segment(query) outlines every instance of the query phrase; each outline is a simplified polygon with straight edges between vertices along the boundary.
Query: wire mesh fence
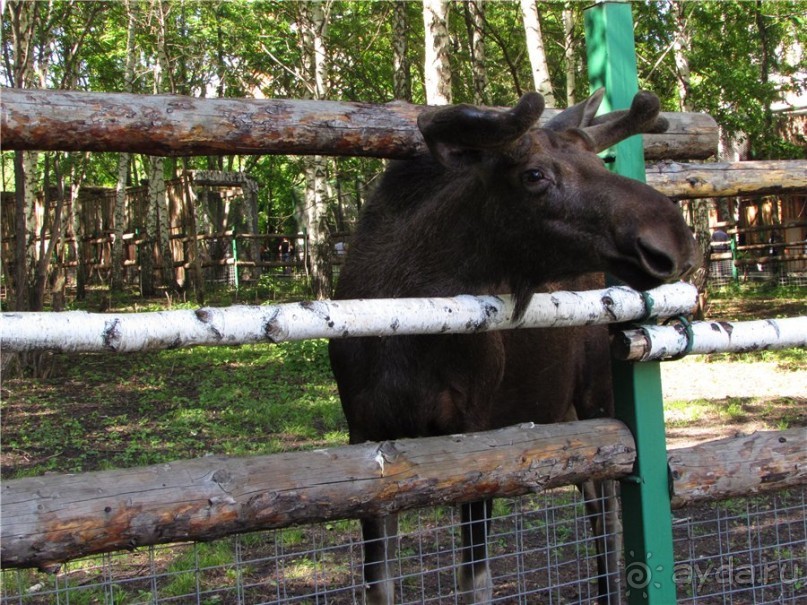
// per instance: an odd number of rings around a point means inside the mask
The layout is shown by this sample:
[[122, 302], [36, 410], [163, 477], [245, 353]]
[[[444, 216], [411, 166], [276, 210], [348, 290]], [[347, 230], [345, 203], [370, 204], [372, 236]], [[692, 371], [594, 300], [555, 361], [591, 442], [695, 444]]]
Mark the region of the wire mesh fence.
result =
[[[362, 549], [359, 524], [352, 520], [272, 531], [252, 533], [206, 543], [151, 547], [79, 560], [65, 565], [57, 575], [25, 570], [13, 570], [2, 573], [2, 604], [197, 604], [201, 605], [274, 603], [343, 605], [363, 602]], [[680, 604], [737, 603], [799, 603], [807, 601], [807, 488], [777, 494], [705, 505], [674, 511], [676, 565], [674, 571], [653, 568], [652, 556], [641, 569], [627, 568], [625, 590], [643, 590], [650, 582], [675, 581]], [[519, 604], [596, 602], [597, 591], [596, 537], [592, 534], [582, 498], [575, 489], [569, 488], [513, 499], [496, 500], [489, 541], [495, 603]], [[394, 569], [397, 604], [449, 604], [461, 602], [458, 592], [458, 566], [461, 555], [459, 514], [450, 506], [402, 514]]]

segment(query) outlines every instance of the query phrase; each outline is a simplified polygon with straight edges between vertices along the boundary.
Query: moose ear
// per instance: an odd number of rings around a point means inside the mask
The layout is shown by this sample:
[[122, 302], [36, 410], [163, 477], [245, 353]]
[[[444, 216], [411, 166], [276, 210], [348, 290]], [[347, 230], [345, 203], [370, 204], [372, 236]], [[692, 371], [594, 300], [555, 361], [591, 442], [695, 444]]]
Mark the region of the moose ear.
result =
[[503, 150], [515, 143], [537, 120], [544, 108], [544, 101], [542, 96], [536, 93], [525, 94], [513, 109], [505, 111], [480, 108], [468, 105], [448, 106], [427, 110], [418, 117], [418, 126], [431, 153], [440, 163], [449, 168], [460, 168], [480, 161], [485, 151]]

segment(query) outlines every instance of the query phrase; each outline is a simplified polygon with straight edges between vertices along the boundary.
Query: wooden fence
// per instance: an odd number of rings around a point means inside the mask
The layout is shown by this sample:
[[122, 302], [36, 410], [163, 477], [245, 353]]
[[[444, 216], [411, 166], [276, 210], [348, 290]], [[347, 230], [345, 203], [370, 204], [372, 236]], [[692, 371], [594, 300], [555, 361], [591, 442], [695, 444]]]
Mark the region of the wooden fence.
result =
[[[522, 493], [561, 483], [576, 482], [587, 476], [622, 478], [634, 467], [636, 449], [629, 432], [620, 422], [608, 420], [541, 427], [529, 425], [492, 433], [365, 445], [297, 454], [245, 459], [204, 459], [154, 467], [85, 475], [20, 479], [3, 483], [2, 565], [54, 569], [62, 561], [85, 554], [177, 540], [198, 539], [318, 519], [352, 517], [436, 503]], [[407, 157], [423, 146], [412, 125], [419, 108], [397, 104], [383, 107], [329, 103], [225, 100], [209, 101], [171, 97], [140, 97], [47, 91], [8, 91], [2, 96], [2, 134], [6, 148], [155, 150], [167, 154], [210, 153], [324, 153]], [[678, 451], [670, 460], [676, 504], [704, 497], [717, 498], [807, 482], [803, 459], [803, 438], [799, 432], [780, 432]], [[191, 324], [218, 344], [237, 344], [226, 330], [235, 327], [255, 341], [276, 342], [292, 330], [281, 327], [272, 308], [243, 312], [251, 318], [245, 324], [222, 320], [223, 314], [240, 315], [238, 310], [198, 310]], [[35, 314], [4, 314], [1, 346], [6, 350], [54, 346], [37, 340], [48, 332]], [[102, 328], [93, 328], [92, 345], [106, 351], [125, 351], [127, 338], [149, 333], [142, 325], [128, 332], [127, 324], [149, 319], [82, 316], [81, 321], [102, 322]], [[632, 316], [615, 313], [615, 293], [593, 295], [607, 320], [646, 317], [649, 299], [645, 296]], [[510, 302], [483, 300], [485, 319], [463, 323], [464, 329], [489, 329], [491, 316], [500, 315], [506, 324]], [[323, 302], [298, 305], [298, 315], [312, 315], [322, 330], [337, 325]], [[669, 156], [676, 140], [688, 140], [687, 157], [699, 157], [690, 146], [704, 137], [683, 127], [677, 139], [665, 139], [664, 154]], [[485, 469], [472, 481], [466, 464], [469, 456]], [[123, 104], [127, 103], [126, 121], [103, 120]], [[711, 473], [720, 459], [726, 464], [727, 483]], [[274, 473], [272, 484], [256, 482], [257, 470]], [[575, 313], [552, 299], [550, 303], [564, 318]], [[683, 311], [694, 306], [692, 290], [683, 297]], [[591, 311], [583, 310], [576, 321], [591, 324]], [[387, 312], [379, 321], [389, 329], [395, 317]], [[696, 330], [683, 328], [688, 350]], [[60, 315], [69, 333], [73, 316]], [[348, 327], [339, 336], [359, 334]], [[76, 119], [77, 112], [88, 112], [85, 120]], [[343, 129], [330, 128], [337, 118]], [[445, 318], [435, 331], [445, 330]], [[194, 132], [192, 141], [181, 132]], [[344, 309], [345, 301], [331, 304]]]
[[[251, 458], [211, 457], [144, 468], [19, 479], [3, 483], [2, 566], [56, 569], [61, 562], [94, 553], [185, 540], [205, 540], [233, 533], [288, 526], [297, 523], [359, 517], [448, 502], [470, 501], [483, 497], [518, 495], [560, 485], [576, 484], [586, 478], [620, 478], [632, 473], [636, 452], [630, 431], [618, 420], [599, 420], [548, 426], [528, 425], [471, 435], [397, 441]], [[519, 323], [512, 322], [513, 304], [509, 297], [465, 297], [433, 299], [343, 301], [135, 314], [41, 313], [5, 313], [0, 344], [4, 351], [44, 350], [125, 352], [199, 345], [231, 345], [322, 337], [337, 338], [387, 334], [436, 333], [611, 323], [647, 318], [649, 308], [656, 318], [687, 313], [694, 305], [697, 293], [693, 287], [678, 283], [643, 294], [620, 287], [591, 292], [536, 295]], [[678, 506], [703, 499], [727, 498], [807, 483], [801, 428], [777, 433], [761, 434], [676, 451], [673, 488]], [[777, 337], [757, 332], [744, 337], [743, 324], [735, 324], [719, 345], [707, 340], [708, 351], [807, 346], [807, 317], [771, 324]], [[628, 332], [625, 339], [647, 341], [655, 356], [681, 353], [651, 326], [638, 337]], [[701, 340], [701, 330], [683, 330], [683, 339]], [[670, 327], [678, 341], [682, 332]], [[682, 348], [693, 350], [692, 341]]]

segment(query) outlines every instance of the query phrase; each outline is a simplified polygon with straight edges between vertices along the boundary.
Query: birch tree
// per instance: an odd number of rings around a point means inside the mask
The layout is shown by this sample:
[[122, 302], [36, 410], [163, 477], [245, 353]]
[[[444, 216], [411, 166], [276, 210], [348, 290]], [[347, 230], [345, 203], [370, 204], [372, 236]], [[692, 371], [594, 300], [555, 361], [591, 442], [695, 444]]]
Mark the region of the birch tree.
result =
[[488, 82], [488, 77], [485, 62], [485, 39], [484, 34], [485, 12], [484, 0], [470, 0], [464, 4], [466, 14], [466, 22], [471, 52], [470, 53], [473, 84], [473, 99], [475, 105], [490, 104], [489, 96], [487, 92]]
[[[306, 156], [303, 160], [305, 179], [304, 209], [303, 217], [307, 232], [310, 267], [313, 293], [318, 298], [330, 298], [332, 289], [331, 252], [330, 232], [327, 222], [327, 162], [323, 156]], [[327, 58], [326, 39], [331, 1], [316, 0], [299, 5], [299, 28], [301, 36], [303, 65], [307, 98], [323, 99], [327, 97]]]
[[[156, 233], [158, 237], [161, 262], [162, 283], [165, 287], [174, 289], [176, 285], [173, 263], [173, 255], [170, 242], [169, 224], [170, 220], [169, 203], [166, 195], [165, 180], [165, 162], [163, 157], [151, 157], [151, 172], [149, 180], [149, 189], [150, 203], [154, 205], [156, 224]], [[154, 67], [154, 90], [155, 94], [162, 92], [174, 92], [174, 85], [167, 76], [170, 63], [167, 51], [166, 20], [167, 4], [162, 0], [158, 0], [153, 5], [156, 33], [156, 53]], [[153, 223], [149, 228], [149, 235], [155, 234]]]
[[395, 1], [393, 5], [392, 36], [393, 64], [393, 86], [395, 99], [408, 101], [412, 100], [411, 89], [410, 67], [408, 57], [409, 20], [407, 3]]
[[562, 19], [564, 35], [564, 51], [566, 82], [566, 96], [567, 108], [575, 104], [575, 96], [577, 65], [576, 43], [574, 31], [575, 27], [575, 18], [573, 9], [571, 3], [566, 3], [562, 12]]
[[535, 90], [543, 95], [548, 107], [555, 107], [556, 105], [547, 62], [536, 1], [532, 0], [520, 0], [522, 16], [525, 32], [528, 53], [532, 71]]
[[452, 104], [452, 94], [451, 71], [449, 58], [450, 44], [448, 29], [448, 0], [423, 0], [423, 13], [425, 32], [425, 57], [424, 66], [426, 102], [431, 105]]

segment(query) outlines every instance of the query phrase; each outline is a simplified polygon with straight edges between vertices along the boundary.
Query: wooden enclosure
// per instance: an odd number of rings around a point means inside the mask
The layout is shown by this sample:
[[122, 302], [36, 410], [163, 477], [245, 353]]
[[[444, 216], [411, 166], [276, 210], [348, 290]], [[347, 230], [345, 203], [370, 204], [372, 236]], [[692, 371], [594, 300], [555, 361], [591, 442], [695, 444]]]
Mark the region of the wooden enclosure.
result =
[[[610, 420], [541, 427], [523, 426], [492, 433], [366, 445], [254, 459], [204, 459], [103, 474], [29, 478], [4, 482], [2, 566], [56, 569], [60, 562], [79, 556], [142, 545], [211, 537], [314, 520], [344, 518], [433, 504], [528, 492], [589, 477], [626, 478], [636, 462], [633, 437], [623, 423]], [[421, 147], [412, 127], [417, 108], [398, 106], [335, 105], [297, 102], [259, 105], [237, 99], [216, 104], [173, 97], [125, 98], [134, 108], [131, 121], [103, 120], [122, 103], [120, 96], [12, 91], [2, 99], [2, 132], [7, 148], [30, 149], [155, 149], [166, 154], [201, 153], [325, 153], [405, 157]], [[255, 223], [254, 189], [246, 176], [190, 172], [170, 186], [172, 251], [178, 279], [188, 262], [183, 250], [190, 237], [208, 245], [202, 265], [215, 269], [240, 263], [257, 271], [277, 261], [263, 257]], [[675, 454], [669, 460], [675, 504], [763, 491], [787, 485], [804, 485], [803, 436], [798, 430], [716, 443]], [[92, 258], [76, 259], [100, 271], [109, 269], [110, 199], [106, 191], [88, 191], [93, 196], [81, 219], [93, 235]], [[125, 237], [130, 246], [126, 262], [134, 261], [138, 227], [142, 218], [142, 191], [132, 190]], [[676, 172], [673, 197], [694, 197], [693, 182], [710, 178], [689, 168]], [[250, 230], [244, 233], [246, 254], [228, 258], [226, 249], [241, 228]], [[710, 195], [738, 195], [742, 188], [730, 177], [728, 184], [706, 187]], [[367, 125], [367, 120], [393, 121], [399, 124], [385, 135]], [[673, 143], [661, 143], [667, 157], [703, 157], [690, 150], [679, 156], [669, 151]], [[225, 345], [213, 317], [198, 317]], [[55, 120], [83, 111], [90, 113], [67, 126]], [[750, 177], [753, 187], [767, 192], [760, 170]], [[263, 324], [255, 339], [271, 343], [273, 333]], [[160, 127], [143, 129], [142, 118], [148, 112]], [[729, 481], [714, 479], [723, 461]], [[105, 329], [106, 344], [118, 332], [114, 324]], [[33, 114], [36, 128], [21, 127]], [[194, 138], [181, 137], [182, 130], [194, 131]], [[689, 138], [688, 127], [681, 127], [682, 138]], [[315, 313], [320, 309], [313, 302], [307, 307]], [[256, 144], [255, 131], [265, 136]], [[187, 228], [192, 216], [197, 229]], [[135, 132], [141, 139], [126, 139]]]

